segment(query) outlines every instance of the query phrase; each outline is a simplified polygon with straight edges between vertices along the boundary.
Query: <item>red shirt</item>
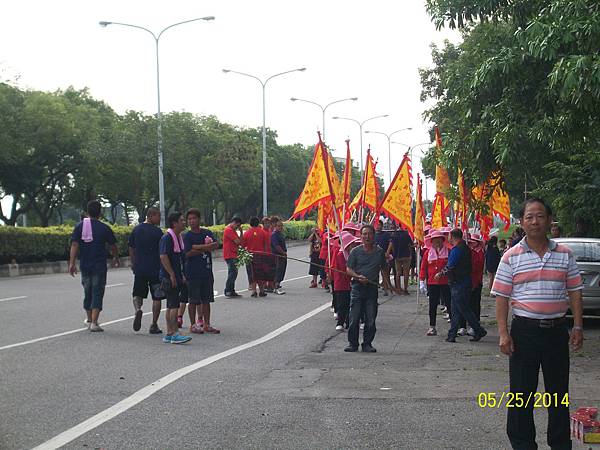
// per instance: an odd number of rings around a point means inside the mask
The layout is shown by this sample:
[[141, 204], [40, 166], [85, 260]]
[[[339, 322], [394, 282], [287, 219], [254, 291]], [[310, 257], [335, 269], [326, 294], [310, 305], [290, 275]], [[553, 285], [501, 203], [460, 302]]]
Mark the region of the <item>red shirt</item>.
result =
[[247, 250], [251, 252], [265, 252], [265, 249], [267, 241], [267, 233], [262, 228], [257, 226], [258, 227], [252, 227], [245, 231], [243, 235], [243, 239], [244, 245]]
[[482, 284], [485, 258], [483, 251], [476, 251], [472, 250], [471, 253], [472, 267], [471, 280], [472, 284], [472, 288], [475, 288]]
[[223, 235], [223, 259], [234, 259], [238, 257], [238, 245], [233, 241], [240, 238], [236, 231], [228, 225], [224, 230]]
[[346, 272], [347, 269], [346, 264], [346, 259], [344, 255], [343, 251], [339, 250], [335, 258], [333, 263], [333, 267], [337, 271], [333, 271], [334, 289], [335, 292], [344, 291], [351, 291], [351, 277], [343, 273], [337, 272], [339, 271]]
[[432, 285], [448, 285], [448, 276], [443, 276], [436, 280], [434, 277], [436, 273], [440, 272], [446, 265], [449, 259], [445, 258], [439, 258], [436, 260], [429, 262], [428, 259], [429, 253], [429, 249], [426, 249], [423, 254], [421, 265], [419, 278], [423, 281], [427, 278], [427, 284]]
[[270, 254], [272, 253], [271, 248], [270, 242], [271, 242], [272, 229], [270, 228], [267, 229], [263, 228], [263, 232], [265, 233], [267, 245], [266, 251], [269, 255]]
[[323, 233], [323, 234], [321, 238], [321, 244], [322, 242], [319, 258], [325, 261], [327, 258], [327, 253], [328, 245], [327, 243], [328, 237], [327, 233]]

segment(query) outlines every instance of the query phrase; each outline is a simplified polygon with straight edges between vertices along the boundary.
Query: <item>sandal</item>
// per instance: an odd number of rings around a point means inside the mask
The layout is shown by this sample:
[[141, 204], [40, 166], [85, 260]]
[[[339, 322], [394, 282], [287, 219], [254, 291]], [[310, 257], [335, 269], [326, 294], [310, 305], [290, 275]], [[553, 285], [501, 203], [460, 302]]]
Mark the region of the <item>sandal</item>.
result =
[[195, 324], [190, 327], [190, 332], [192, 333], [199, 334], [203, 334], [204, 332], [201, 327], [200, 327]]
[[214, 334], [220, 334], [220, 330], [217, 329], [209, 326], [210, 327], [205, 327], [203, 331], [205, 332], [203, 333]]

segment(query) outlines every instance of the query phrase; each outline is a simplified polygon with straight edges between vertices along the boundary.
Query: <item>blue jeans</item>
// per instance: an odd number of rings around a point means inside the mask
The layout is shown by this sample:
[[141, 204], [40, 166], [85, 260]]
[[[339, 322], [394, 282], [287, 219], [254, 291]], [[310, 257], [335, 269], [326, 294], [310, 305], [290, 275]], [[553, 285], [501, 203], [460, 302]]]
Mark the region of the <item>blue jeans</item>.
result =
[[102, 310], [104, 293], [106, 284], [107, 272], [103, 271], [104, 272], [91, 272], [81, 273], [81, 280], [84, 290], [83, 308], [87, 311], [94, 309]]
[[225, 286], [224, 295], [230, 295], [235, 293], [235, 282], [237, 278], [238, 274], [238, 268], [235, 266], [238, 261], [237, 257], [225, 260], [228, 267], [228, 271], [227, 278]]
[[370, 345], [374, 338], [376, 331], [376, 327], [375, 323], [378, 309], [378, 287], [373, 285], [363, 285], [359, 283], [353, 282], [350, 295], [350, 308], [349, 317], [348, 340], [351, 347], [358, 347], [359, 343], [359, 323], [362, 315], [364, 314], [364, 321], [363, 346], [367, 344]]
[[463, 286], [461, 285], [453, 284], [450, 285], [451, 297], [451, 306], [452, 310], [451, 317], [451, 327], [448, 332], [448, 338], [455, 338], [462, 318], [471, 326], [477, 335], [482, 335], [484, 331], [470, 306], [471, 290], [470, 285]]

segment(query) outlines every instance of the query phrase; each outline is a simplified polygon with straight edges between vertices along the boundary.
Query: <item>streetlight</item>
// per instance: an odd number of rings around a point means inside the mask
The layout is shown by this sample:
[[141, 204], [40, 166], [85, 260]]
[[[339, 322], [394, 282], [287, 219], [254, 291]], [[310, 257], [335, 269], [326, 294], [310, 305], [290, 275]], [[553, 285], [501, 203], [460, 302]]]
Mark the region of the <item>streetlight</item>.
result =
[[339, 100], [333, 101], [324, 106], [316, 102], [309, 100], [298, 98], [293, 97], [289, 99], [294, 102], [297, 101], [308, 103], [318, 106], [322, 112], [322, 131], [323, 141], [326, 142], [325, 135], [325, 114], [328, 107], [334, 104], [347, 101], [357, 101], [358, 97], [345, 98]]
[[[410, 154], [411, 162], [413, 158], [413, 149], [425, 145], [430, 146], [434, 143], [428, 142], [426, 142], [413, 145], [409, 145], [404, 143], [395, 141], [391, 141], [391, 144], [398, 144], [407, 147]], [[425, 182], [425, 198], [428, 199], [427, 188], [427, 178], [424, 174]], [[422, 166], [421, 168], [421, 173], [422, 171]]]
[[351, 118], [335, 116], [331, 118], [335, 120], [337, 119], [340, 120], [348, 120], [354, 122], [359, 125], [360, 135], [360, 164], [361, 180], [362, 182], [363, 170], [363, 125], [367, 122], [375, 119], [389, 117], [388, 113], [383, 115], [379, 115], [371, 117], [366, 119], [361, 122], [355, 119]]
[[401, 132], [401, 131], [412, 130], [411, 126], [406, 128], [400, 129], [393, 132], [389, 134], [381, 132], [375, 131], [370, 131], [368, 130], [364, 133], [378, 134], [382, 135], [386, 137], [388, 141], [388, 163], [390, 186], [392, 181], [391, 158], [391, 137], [395, 134]]
[[165, 227], [165, 198], [164, 187], [162, 135], [162, 119], [160, 101], [160, 82], [159, 59], [159, 41], [163, 33], [167, 30], [176, 26], [197, 21], [211, 21], [215, 19], [214, 15], [205, 17], [197, 18], [176, 23], [168, 26], [163, 29], [157, 34], [144, 27], [136, 25], [124, 23], [108, 21], [100, 21], [99, 25], [103, 27], [110, 25], [117, 25], [140, 29], [149, 33], [153, 38], [155, 42], [156, 56], [156, 73], [157, 95], [157, 141], [158, 163], [159, 193], [159, 205], [161, 216], [161, 227]]
[[266, 132], [265, 91], [268, 81], [276, 77], [295, 72], [302, 72], [307, 69], [303, 67], [278, 73], [268, 77], [264, 81], [256, 76], [246, 73], [228, 69], [221, 69], [225, 73], [233, 73], [255, 79], [260, 83], [262, 87], [263, 109], [262, 142], [262, 168], [263, 190], [263, 217], [267, 217], [267, 171]]

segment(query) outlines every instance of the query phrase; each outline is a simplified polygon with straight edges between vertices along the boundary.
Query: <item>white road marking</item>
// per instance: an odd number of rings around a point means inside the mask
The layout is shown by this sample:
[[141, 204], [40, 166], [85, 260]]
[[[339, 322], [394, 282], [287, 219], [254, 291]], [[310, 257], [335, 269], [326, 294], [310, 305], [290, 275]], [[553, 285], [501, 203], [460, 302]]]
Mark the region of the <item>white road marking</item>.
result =
[[[30, 340], [7, 345], [0, 347], [0, 351], [23, 346], [56, 338], [80, 332], [87, 331], [87, 327], [72, 330], [38, 338]], [[129, 320], [133, 320], [134, 316], [128, 316], [128, 317], [100, 323], [102, 327], [118, 323]], [[285, 283], [301, 279], [311, 277], [307, 275], [308, 276], [304, 276], [283, 280], [282, 283]], [[225, 296], [223, 294], [215, 296], [216, 299]], [[152, 314], [151, 312], [147, 312], [142, 315], [148, 315]], [[238, 292], [244, 292], [248, 290], [242, 290]], [[160, 310], [165, 312], [165, 309]]]
[[27, 296], [17, 296], [15, 297], [11, 297], [0, 299], [0, 302], [4, 302], [9, 301], [20, 299], [27, 298]]
[[125, 285], [125, 283], [115, 283], [117, 284], [106, 285], [105, 288], [107, 288], [121, 286]]
[[159, 391], [188, 374], [223, 359], [267, 342], [273, 339], [310, 318], [330, 307], [330, 301], [269, 333], [262, 337], [204, 359], [175, 371], [146, 386], [107, 409], [97, 414], [34, 448], [33, 450], [44, 450], [57, 449], [65, 445], [135, 406]]

